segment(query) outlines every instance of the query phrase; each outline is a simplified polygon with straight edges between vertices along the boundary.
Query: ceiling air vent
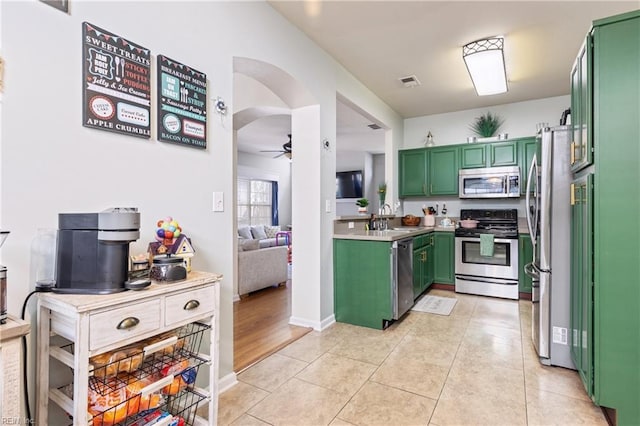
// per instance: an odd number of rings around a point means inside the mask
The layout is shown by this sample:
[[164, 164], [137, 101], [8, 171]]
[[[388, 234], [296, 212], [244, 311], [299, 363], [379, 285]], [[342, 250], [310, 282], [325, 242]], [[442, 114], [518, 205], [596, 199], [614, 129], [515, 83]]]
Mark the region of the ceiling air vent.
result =
[[399, 79], [402, 84], [406, 87], [416, 87], [422, 84], [420, 82], [415, 75], [411, 75], [409, 76], [403, 77]]
[[372, 124], [367, 125], [367, 127], [371, 128], [369, 129], [376, 130], [381, 129], [381, 126], [378, 125], [374, 123]]

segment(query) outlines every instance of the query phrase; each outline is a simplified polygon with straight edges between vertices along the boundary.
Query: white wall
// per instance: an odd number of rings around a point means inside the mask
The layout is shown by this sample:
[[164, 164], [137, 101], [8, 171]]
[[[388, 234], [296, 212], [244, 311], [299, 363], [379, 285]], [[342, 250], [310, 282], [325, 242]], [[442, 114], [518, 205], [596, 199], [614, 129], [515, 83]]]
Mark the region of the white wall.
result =
[[475, 118], [489, 111], [503, 118], [504, 122], [498, 133], [508, 133], [509, 138], [523, 137], [535, 135], [537, 123], [545, 122], [552, 126], [558, 125], [562, 112], [570, 106], [570, 96], [567, 95], [530, 101], [499, 105], [486, 108], [474, 109], [442, 114], [418, 117], [405, 120], [404, 125], [405, 136], [402, 149], [424, 146], [424, 141], [428, 131], [432, 132], [436, 146], [465, 143], [468, 137], [475, 135], [468, 127]]
[[[531, 136], [535, 135], [537, 123], [545, 122], [552, 126], [558, 125], [562, 112], [570, 106], [570, 95], [562, 96], [531, 101], [500, 105], [488, 108], [468, 110], [451, 113], [419, 117], [405, 120], [405, 139], [403, 148], [412, 148], [424, 146], [424, 139], [428, 131], [432, 132], [436, 146], [465, 143], [467, 137], [474, 134], [467, 128], [473, 119], [488, 110], [504, 118], [504, 123], [499, 132], [507, 132], [510, 138]], [[517, 208], [520, 217], [524, 217], [525, 213], [524, 199], [506, 200], [461, 200], [456, 196], [440, 197], [414, 197], [405, 200], [402, 204], [404, 214], [422, 215], [422, 205], [435, 207], [437, 203], [440, 211], [445, 203], [448, 211], [447, 215], [457, 217], [462, 208], [472, 209], [493, 208], [491, 209]]]
[[[132, 245], [132, 251], [141, 251], [152, 238], [157, 219], [170, 215], [178, 220], [197, 250], [193, 268], [224, 274], [221, 290], [221, 377], [232, 373], [234, 250], [235, 233], [233, 201], [235, 151], [231, 118], [218, 116], [209, 104], [208, 149], [202, 150], [156, 142], [154, 130], [150, 141], [81, 127], [82, 91], [81, 22], [87, 21], [150, 49], [153, 57], [162, 53], [208, 74], [208, 98], [222, 97], [233, 112], [233, 58], [240, 56], [268, 62], [286, 71], [311, 92], [318, 105], [293, 114], [291, 131], [302, 134], [293, 165], [293, 221], [300, 224], [294, 259], [301, 268], [298, 272], [306, 285], [297, 287], [294, 297], [293, 316], [302, 322], [327, 325], [333, 316], [332, 237], [334, 211], [325, 212], [325, 201], [335, 198], [335, 150], [321, 150], [323, 137], [335, 143], [335, 98], [338, 91], [395, 131], [390, 148], [400, 146], [402, 138], [402, 119], [285, 19], [264, 2], [140, 2], [73, 1], [68, 15], [35, 0], [1, 2], [3, 53], [6, 64], [6, 83], [2, 109], [1, 196], [0, 216], [3, 228], [13, 231], [2, 252], [2, 263], [9, 267], [9, 312], [16, 315], [34, 283], [29, 278], [30, 246], [38, 228], [56, 228], [58, 212], [93, 212], [114, 206], [137, 206], [141, 213], [141, 239]], [[211, 212], [213, 190], [224, 192], [225, 212]], [[305, 116], [312, 114], [320, 121], [315, 127], [305, 126]]]

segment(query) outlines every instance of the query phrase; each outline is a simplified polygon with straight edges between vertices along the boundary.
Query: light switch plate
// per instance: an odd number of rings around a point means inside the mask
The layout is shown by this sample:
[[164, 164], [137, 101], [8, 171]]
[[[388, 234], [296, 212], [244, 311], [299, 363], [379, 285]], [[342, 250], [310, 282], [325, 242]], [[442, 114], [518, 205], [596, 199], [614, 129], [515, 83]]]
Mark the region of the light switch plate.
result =
[[216, 212], [223, 212], [224, 210], [224, 205], [223, 192], [213, 192], [213, 211]]
[[325, 202], [325, 212], [330, 213], [331, 211], [331, 200], [327, 199]]

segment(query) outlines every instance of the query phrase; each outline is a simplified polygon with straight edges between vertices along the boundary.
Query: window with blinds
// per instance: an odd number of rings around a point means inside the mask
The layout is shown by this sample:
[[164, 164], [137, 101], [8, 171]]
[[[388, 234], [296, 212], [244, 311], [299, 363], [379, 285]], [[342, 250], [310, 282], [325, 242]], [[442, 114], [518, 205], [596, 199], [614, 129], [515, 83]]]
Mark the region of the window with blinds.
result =
[[238, 200], [238, 226], [249, 225], [249, 226], [258, 225], [271, 225], [272, 221], [272, 182], [263, 180], [259, 180], [238, 178], [237, 192]]

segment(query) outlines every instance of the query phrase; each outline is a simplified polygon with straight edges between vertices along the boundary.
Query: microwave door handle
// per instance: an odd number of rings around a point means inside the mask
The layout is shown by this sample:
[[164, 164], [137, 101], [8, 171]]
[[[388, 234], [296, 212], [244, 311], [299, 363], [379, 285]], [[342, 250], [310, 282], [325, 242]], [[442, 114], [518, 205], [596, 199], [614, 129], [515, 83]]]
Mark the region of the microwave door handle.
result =
[[526, 206], [525, 210], [528, 230], [531, 237], [532, 243], [535, 248], [535, 236], [531, 219], [532, 219], [531, 214], [531, 182], [533, 174], [534, 168], [535, 163], [536, 165], [536, 154], [534, 154], [532, 160], [529, 170], [526, 187], [526, 195], [525, 202]]

